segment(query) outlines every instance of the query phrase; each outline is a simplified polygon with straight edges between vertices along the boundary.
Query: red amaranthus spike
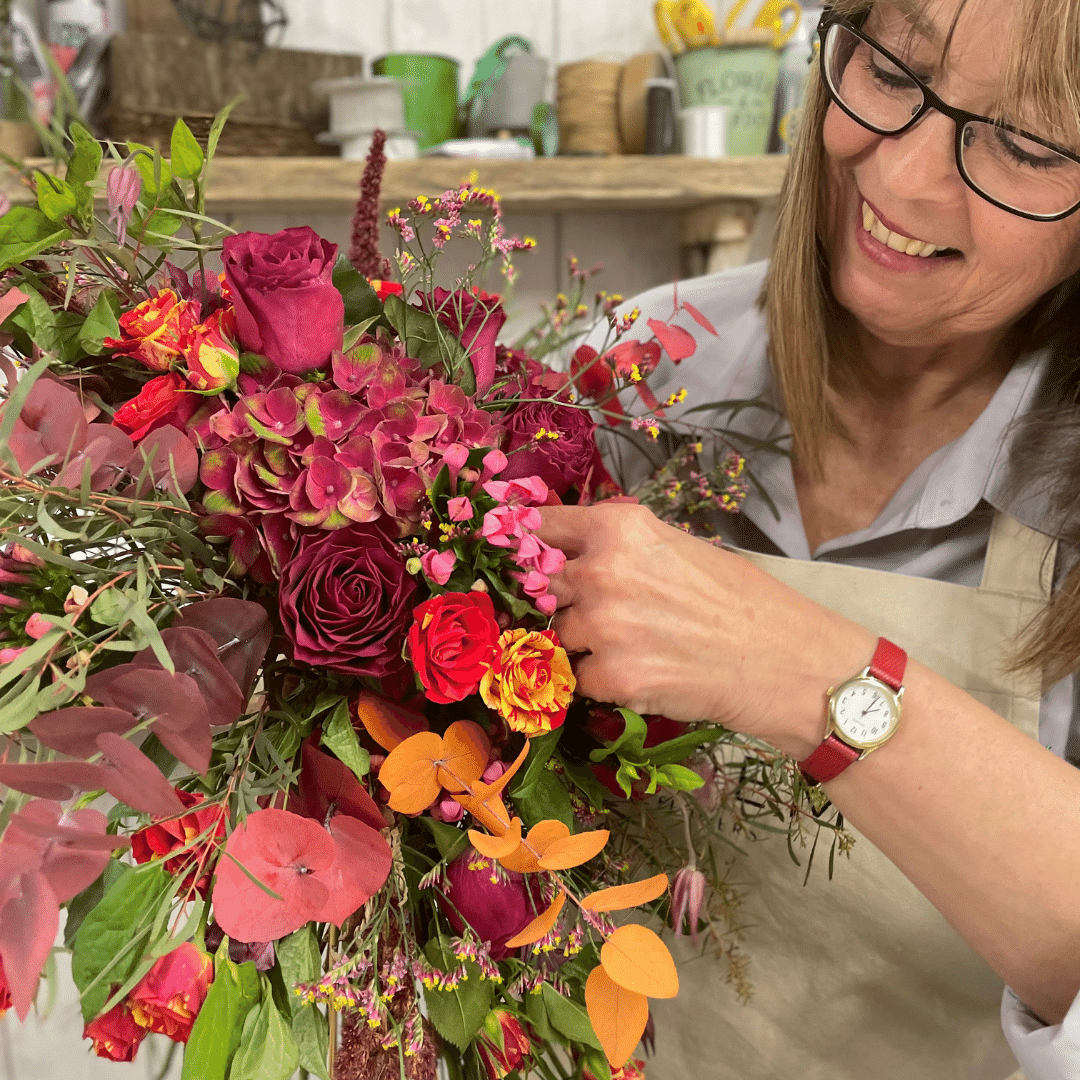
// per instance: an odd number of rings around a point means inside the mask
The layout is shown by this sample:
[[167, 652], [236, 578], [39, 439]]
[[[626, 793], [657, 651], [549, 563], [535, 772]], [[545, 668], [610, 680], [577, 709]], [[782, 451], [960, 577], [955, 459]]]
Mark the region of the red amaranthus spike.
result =
[[379, 249], [379, 200], [383, 173], [386, 162], [384, 150], [387, 134], [381, 130], [375, 130], [360, 185], [360, 194], [352, 222], [352, 234], [349, 261], [355, 269], [369, 279], [388, 279], [393, 271], [388, 259], [381, 256]]

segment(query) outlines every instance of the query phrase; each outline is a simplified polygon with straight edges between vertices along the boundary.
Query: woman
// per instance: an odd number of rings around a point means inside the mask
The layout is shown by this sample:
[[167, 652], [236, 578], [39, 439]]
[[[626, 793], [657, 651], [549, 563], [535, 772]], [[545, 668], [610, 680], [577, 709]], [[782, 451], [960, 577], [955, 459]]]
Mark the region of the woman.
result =
[[[813, 84], [784, 195], [773, 263], [679, 287], [716, 325], [720, 337], [658, 390], [689, 389], [686, 405], [771, 394], [787, 418], [771, 430], [760, 411], [739, 419], [750, 436], [792, 435], [793, 456], [755, 463], [779, 516], [752, 494], [739, 518], [719, 523], [738, 555], [687, 537], [633, 506], [545, 509], [542, 537], [571, 556], [553, 585], [561, 605], [554, 625], [576, 661], [580, 690], [589, 696], [685, 720], [710, 719], [761, 737], [804, 764], [859, 836], [852, 858], [803, 886], [782, 844], [756, 843], [737, 873], [749, 886], [747, 915], [754, 998], [744, 1009], [707, 961], [686, 965], [678, 1002], [658, 1003], [658, 1053], [649, 1080], [703, 1077], [745, 1080], [1004, 1080], [1017, 1069], [998, 1020], [1004, 981], [1006, 1026], [1032, 1077], [1052, 1075], [1055, 1031], [1080, 989], [1080, 773], [1061, 758], [1078, 731], [1072, 679], [1052, 682], [1080, 659], [1059, 631], [1079, 608], [1071, 584], [1054, 603], [1031, 655], [1054, 670], [1044, 683], [1037, 668], [1010, 669], [1020, 631], [1043, 609], [1056, 567], [1051, 507], [1044, 493], [1010, 497], [1016, 419], [1062, 399], [1061, 372], [1075, 338], [1080, 241], [1080, 5], [1076, 0], [880, 0], [872, 5], [843, 0], [823, 22], [823, 79]], [[645, 316], [671, 301], [670, 287], [637, 300]]]

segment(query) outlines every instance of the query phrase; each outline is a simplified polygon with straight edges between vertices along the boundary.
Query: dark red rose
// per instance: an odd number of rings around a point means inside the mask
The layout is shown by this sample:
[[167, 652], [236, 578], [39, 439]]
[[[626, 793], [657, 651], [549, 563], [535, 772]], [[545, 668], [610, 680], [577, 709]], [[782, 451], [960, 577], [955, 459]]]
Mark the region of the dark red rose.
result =
[[412, 661], [429, 700], [443, 705], [461, 700], [478, 691], [481, 678], [491, 665], [500, 633], [491, 599], [483, 592], [449, 593], [434, 597], [415, 608], [408, 638]]
[[113, 416], [112, 424], [127, 433], [135, 443], [152, 431], [167, 425], [184, 430], [188, 422], [202, 404], [199, 395], [189, 391], [183, 377], [175, 372], [170, 372], [147, 382], [138, 395], [120, 407]]
[[331, 353], [343, 345], [344, 301], [331, 280], [338, 248], [306, 227], [286, 229], [275, 234], [245, 233], [225, 238], [223, 245], [223, 265], [228, 288], [234, 303], [239, 341], [246, 350], [265, 356], [280, 370], [297, 375], [320, 369], [329, 361]]
[[450, 291], [437, 287], [431, 297], [421, 295], [420, 300], [423, 307], [435, 314], [439, 321], [457, 337], [468, 354], [475, 374], [478, 396], [483, 397], [491, 387], [496, 373], [496, 339], [507, 317], [499, 297], [483, 293], [478, 295], [462, 290]]
[[[185, 890], [194, 885], [203, 897], [207, 896], [214, 863], [213, 850], [225, 836], [226, 828], [223, 807], [215, 804], [182, 816], [153, 824], [132, 835], [132, 853], [136, 862], [141, 864], [158, 859], [164, 859], [163, 868], [171, 875], [188, 874], [182, 886]], [[193, 808], [205, 803], [204, 797], [176, 789], [176, 794], [185, 807]], [[177, 856], [170, 853], [184, 847], [204, 832], [208, 833], [202, 842]], [[202, 866], [198, 882], [192, 880], [201, 862]]]
[[347, 674], [380, 678], [400, 671], [404, 665], [401, 655], [416, 587], [414, 579], [407, 573], [403, 557], [383, 525], [377, 522], [303, 536], [282, 572], [279, 597], [279, 614], [295, 660]]
[[85, 1026], [83, 1037], [92, 1040], [95, 1055], [115, 1061], [132, 1062], [148, 1031], [134, 1020], [129, 1003], [124, 1000]]
[[519, 873], [507, 871], [470, 848], [447, 866], [445, 892], [446, 901], [444, 914], [451, 924], [460, 934], [468, 924], [481, 940], [490, 942], [490, 955], [495, 960], [504, 959], [510, 952], [505, 943], [518, 934], [532, 921], [540, 907], [539, 896], [531, 896], [525, 877]]
[[509, 459], [508, 467], [498, 474], [501, 481], [537, 475], [561, 497], [573, 486], [582, 482], [589, 475], [596, 452], [595, 437], [596, 425], [585, 411], [555, 402], [541, 401], [522, 405], [507, 412], [503, 420], [507, 433], [507, 443], [503, 448]]

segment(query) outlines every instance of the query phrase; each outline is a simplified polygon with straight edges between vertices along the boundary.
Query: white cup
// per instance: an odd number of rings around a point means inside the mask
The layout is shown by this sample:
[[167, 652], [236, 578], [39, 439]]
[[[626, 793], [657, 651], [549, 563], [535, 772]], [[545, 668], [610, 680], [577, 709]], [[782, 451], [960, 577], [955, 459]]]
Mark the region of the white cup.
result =
[[694, 106], [683, 109], [680, 113], [680, 127], [682, 151], [685, 156], [701, 158], [718, 159], [726, 156], [726, 141], [728, 109], [724, 106]]

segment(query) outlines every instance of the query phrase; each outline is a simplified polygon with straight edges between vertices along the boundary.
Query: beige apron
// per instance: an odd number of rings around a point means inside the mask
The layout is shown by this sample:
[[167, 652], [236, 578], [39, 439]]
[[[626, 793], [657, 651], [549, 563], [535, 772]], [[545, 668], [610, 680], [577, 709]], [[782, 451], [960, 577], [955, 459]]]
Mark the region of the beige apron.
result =
[[[832, 881], [820, 848], [807, 886], [802, 885], [804, 869], [792, 864], [782, 837], [742, 845], [750, 857], [739, 860], [732, 879], [747, 886], [742, 917], [754, 999], [742, 1006], [725, 980], [724, 964], [679, 947], [681, 990], [676, 1001], [654, 1001], [657, 1053], [647, 1066], [648, 1080], [1004, 1080], [1019, 1073], [998, 1022], [1003, 983], [904, 876], [867, 840], [858, 834], [850, 859], [837, 858]], [[1039, 678], [1002, 671], [1011, 643], [1050, 593], [1055, 543], [1002, 514], [995, 514], [980, 588], [858, 568], [749, 554], [755, 564], [817, 602], [900, 644], [916, 659], [976, 697], [1031, 737], [1038, 738]]]

